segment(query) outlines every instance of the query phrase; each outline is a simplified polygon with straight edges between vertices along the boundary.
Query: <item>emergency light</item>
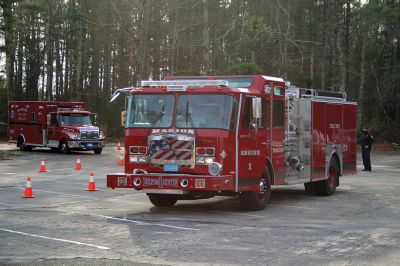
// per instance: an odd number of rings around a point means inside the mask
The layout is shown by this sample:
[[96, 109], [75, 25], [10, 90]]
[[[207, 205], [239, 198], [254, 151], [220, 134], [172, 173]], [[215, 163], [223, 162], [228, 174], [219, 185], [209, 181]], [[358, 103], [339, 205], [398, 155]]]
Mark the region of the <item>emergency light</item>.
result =
[[147, 80], [149, 81], [142, 81], [141, 84], [142, 87], [170, 87], [175, 89], [178, 87], [176, 86], [183, 87], [196, 87], [217, 86], [228, 86], [228, 81], [226, 80], [169, 80], [153, 81]]

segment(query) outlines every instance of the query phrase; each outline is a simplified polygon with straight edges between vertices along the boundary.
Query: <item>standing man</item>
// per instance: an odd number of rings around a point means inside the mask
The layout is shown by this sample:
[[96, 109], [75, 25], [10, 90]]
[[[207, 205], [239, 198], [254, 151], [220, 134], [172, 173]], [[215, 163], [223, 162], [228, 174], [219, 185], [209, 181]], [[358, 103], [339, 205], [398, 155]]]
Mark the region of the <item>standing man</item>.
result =
[[374, 143], [374, 139], [372, 135], [371, 136], [367, 128], [366, 129], [364, 126], [363, 131], [361, 138], [362, 160], [363, 158], [364, 169], [361, 171], [371, 171], [370, 151], [371, 151], [372, 144]]

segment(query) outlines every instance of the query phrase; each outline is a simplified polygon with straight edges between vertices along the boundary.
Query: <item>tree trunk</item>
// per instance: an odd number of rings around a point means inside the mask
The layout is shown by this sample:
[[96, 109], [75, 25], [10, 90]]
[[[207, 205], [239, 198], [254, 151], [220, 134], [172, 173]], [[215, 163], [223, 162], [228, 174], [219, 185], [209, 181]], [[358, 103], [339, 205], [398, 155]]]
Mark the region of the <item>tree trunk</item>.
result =
[[53, 32], [52, 29], [54, 25], [53, 26], [52, 19], [52, 12], [53, 6], [52, 6], [50, 1], [48, 1], [47, 4], [48, 6], [46, 22], [45, 27], [45, 37], [46, 65], [46, 100], [50, 100], [50, 102], [53, 98], [53, 91], [52, 93], [53, 85], [53, 43], [52, 36]]
[[203, 36], [204, 56], [204, 67], [203, 74], [207, 75], [208, 74], [210, 73], [210, 48], [209, 31], [209, 27], [208, 0], [203, 0], [203, 6], [204, 10], [203, 15]]
[[361, 119], [363, 119], [362, 115], [364, 110], [364, 90], [366, 74], [366, 61], [367, 41], [367, 29], [362, 29], [362, 43], [361, 52], [360, 73], [360, 82], [358, 98], [358, 104], [359, 102], [358, 111], [358, 118], [360, 122], [364, 120]]
[[14, 29], [14, 21], [12, 11], [12, 6], [15, 1], [13, 0], [3, 0], [1, 4], [2, 10], [3, 8], [4, 28], [5, 49], [6, 55], [6, 82], [5, 84], [7, 96], [7, 100], [11, 100], [14, 99], [15, 85], [14, 81], [15, 79], [14, 75], [15, 53], [15, 45], [14, 40], [15, 42]]

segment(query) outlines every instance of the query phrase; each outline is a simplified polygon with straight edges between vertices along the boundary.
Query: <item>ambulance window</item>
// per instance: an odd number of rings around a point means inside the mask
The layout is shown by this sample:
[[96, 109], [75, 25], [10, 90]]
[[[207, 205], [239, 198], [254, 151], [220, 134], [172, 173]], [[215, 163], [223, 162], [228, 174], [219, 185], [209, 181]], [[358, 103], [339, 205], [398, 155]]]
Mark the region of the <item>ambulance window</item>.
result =
[[35, 121], [35, 113], [31, 113], [31, 121]]
[[283, 88], [281, 87], [274, 87], [274, 95], [277, 96], [283, 96]]
[[273, 103], [273, 127], [276, 128], [283, 128], [284, 120], [284, 106], [283, 101], [279, 100], [274, 100]]

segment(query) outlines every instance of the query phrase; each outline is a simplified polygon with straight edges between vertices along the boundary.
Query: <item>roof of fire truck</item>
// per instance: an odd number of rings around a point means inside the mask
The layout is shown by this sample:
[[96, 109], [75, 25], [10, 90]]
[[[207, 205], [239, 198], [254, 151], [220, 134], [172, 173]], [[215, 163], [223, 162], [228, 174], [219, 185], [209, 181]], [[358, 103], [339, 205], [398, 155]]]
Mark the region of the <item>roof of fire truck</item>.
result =
[[198, 92], [200, 88], [202, 92], [210, 92], [241, 93], [239, 92], [263, 93], [265, 82], [273, 82], [276, 84], [283, 86], [286, 82], [281, 78], [259, 75], [247, 75], [245, 76], [176, 76], [168, 77], [164, 80], [156, 80], [158, 81], [150, 80], [141, 82], [141, 87], [131, 89], [130, 93], [144, 92], [148, 93], [167, 92], [181, 92], [185, 91], [190, 92]]
[[[208, 93], [246, 93], [261, 94], [269, 90], [274, 86], [279, 86], [286, 87], [286, 97], [297, 97], [317, 98], [330, 101], [337, 101], [346, 102], [347, 96], [345, 92], [335, 92], [310, 89], [305, 89], [290, 85], [290, 83], [281, 78], [263, 75], [234, 75], [232, 76], [169, 76], [162, 80], [152, 80], [142, 81], [140, 87], [134, 87], [122, 88], [115, 91], [111, 98], [110, 102], [113, 102], [122, 92], [131, 94], [142, 93], [187, 92]], [[240, 80], [245, 81], [240, 83]]]

